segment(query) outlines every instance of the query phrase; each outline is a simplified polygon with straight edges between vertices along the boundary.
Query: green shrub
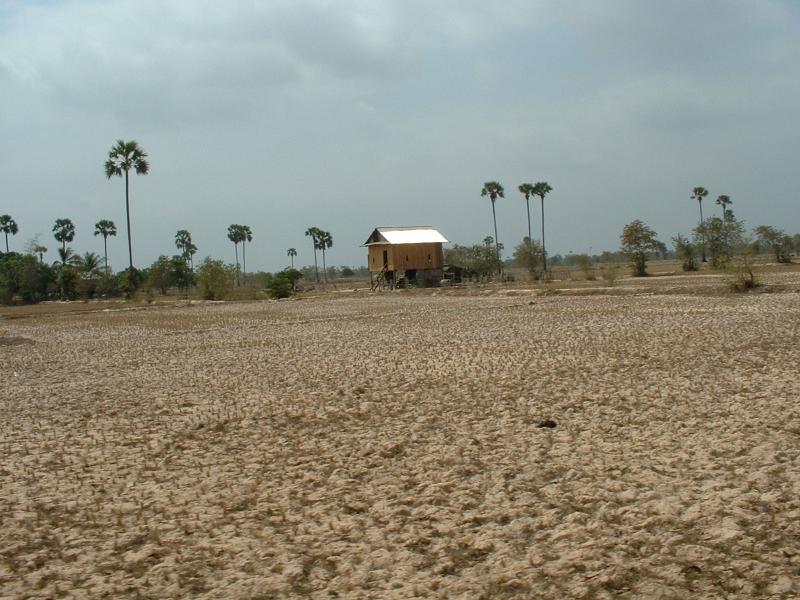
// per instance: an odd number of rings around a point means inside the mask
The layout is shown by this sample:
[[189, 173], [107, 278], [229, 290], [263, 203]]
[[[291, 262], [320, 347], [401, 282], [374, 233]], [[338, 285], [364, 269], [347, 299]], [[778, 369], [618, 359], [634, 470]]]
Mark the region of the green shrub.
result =
[[271, 298], [276, 299], [289, 297], [295, 290], [296, 283], [302, 276], [301, 272], [292, 268], [288, 268], [272, 276], [267, 285], [267, 290]]
[[198, 269], [197, 279], [201, 295], [205, 300], [222, 300], [228, 297], [233, 287], [234, 279], [236, 275], [236, 268], [231, 265], [227, 265], [222, 261], [206, 257]]
[[756, 253], [756, 249], [752, 244], [745, 247], [736, 255], [728, 265], [728, 269], [730, 276], [727, 280], [727, 284], [730, 289], [735, 292], [745, 292], [753, 290], [761, 286], [762, 284], [757, 275], [754, 263], [754, 258]]

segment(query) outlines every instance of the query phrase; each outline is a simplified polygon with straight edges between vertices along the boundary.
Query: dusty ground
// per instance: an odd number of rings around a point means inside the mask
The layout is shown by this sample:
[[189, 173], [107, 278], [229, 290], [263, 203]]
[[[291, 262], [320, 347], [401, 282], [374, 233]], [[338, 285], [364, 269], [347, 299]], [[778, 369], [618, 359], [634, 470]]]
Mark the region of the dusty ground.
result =
[[[682, 294], [674, 283], [647, 283], [642, 293], [540, 296], [535, 292], [418, 295], [403, 293], [297, 301], [202, 305], [28, 317], [0, 323], [0, 597], [411, 598], [797, 598], [800, 586], [800, 275], [790, 274], [775, 293], [743, 295]], [[553, 429], [537, 426], [547, 418], [558, 423]]]

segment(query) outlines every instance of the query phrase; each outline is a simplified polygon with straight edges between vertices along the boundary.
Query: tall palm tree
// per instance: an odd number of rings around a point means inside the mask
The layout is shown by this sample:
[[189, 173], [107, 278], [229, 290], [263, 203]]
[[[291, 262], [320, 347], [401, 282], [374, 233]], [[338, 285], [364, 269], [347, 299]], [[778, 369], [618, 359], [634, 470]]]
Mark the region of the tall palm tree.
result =
[[63, 219], [57, 219], [52, 230], [54, 235], [54, 238], [62, 244], [62, 250], [66, 251], [66, 243], [73, 241], [75, 234], [75, 224], [69, 219], [65, 218]]
[[305, 235], [312, 238], [312, 242], [314, 250], [314, 255], [315, 277], [317, 283], [319, 283], [319, 278], [317, 258], [317, 251], [319, 248], [319, 235], [322, 231], [316, 227], [311, 227], [306, 230]]
[[544, 197], [554, 189], [546, 182], [537, 182], [533, 187], [532, 194], [539, 196], [541, 201], [542, 241], [542, 248], [543, 268], [546, 274], [547, 270], [546, 258], [545, 237], [544, 214]]
[[531, 225], [529, 203], [529, 197], [533, 194], [534, 190], [534, 186], [529, 183], [523, 183], [518, 186], [518, 190], [524, 195], [526, 203], [527, 218], [528, 232], [528, 236], [529, 244], [532, 239]]
[[323, 270], [326, 283], [328, 278], [327, 276], [326, 255], [326, 250], [332, 247], [333, 243], [333, 239], [329, 231], [320, 231], [319, 242], [320, 249], [322, 250], [323, 264]]
[[246, 280], [246, 243], [251, 242], [253, 238], [251, 230], [249, 226], [245, 225], [240, 225], [241, 239], [242, 244], [243, 248], [243, 280]]
[[[693, 189], [693, 195], [689, 198], [698, 200], [700, 215], [700, 222], [701, 230], [704, 223], [703, 213], [702, 208], [702, 201], [709, 193], [703, 186], [698, 186]], [[703, 241], [702, 246], [702, 262], [707, 262], [706, 254], [705, 241]]]
[[727, 207], [733, 203], [729, 196], [725, 195], [720, 195], [716, 200], [716, 204], [722, 207], [723, 221], [726, 221], [728, 216], [728, 211]]
[[294, 268], [293, 261], [295, 256], [296, 258], [297, 254], [297, 253], [296, 249], [292, 247], [287, 250], [287, 256], [289, 256], [291, 261], [291, 268], [293, 269]]
[[0, 216], [0, 229], [5, 235], [6, 254], [9, 252], [8, 237], [9, 234], [14, 235], [18, 234], [18, 226], [17, 224], [10, 215], [5, 214]]
[[235, 224], [231, 224], [228, 229], [228, 233], [227, 235], [229, 240], [234, 243], [235, 248], [237, 283], [239, 285], [240, 264], [238, 258], [238, 244], [244, 240], [244, 236], [241, 225]]
[[104, 244], [104, 264], [106, 273], [108, 273], [107, 246], [107, 238], [110, 236], [116, 236], [117, 232], [117, 228], [113, 221], [105, 219], [96, 222], [95, 227], [94, 236], [101, 235], [103, 236]]
[[146, 152], [134, 141], [124, 141], [119, 139], [109, 152], [109, 157], [105, 164], [105, 172], [108, 179], [114, 176], [122, 177], [124, 172], [125, 184], [126, 216], [129, 253], [129, 268], [133, 271], [131, 225], [130, 220], [129, 181], [129, 172], [132, 168], [136, 174], [143, 175], [148, 174], [150, 168]]
[[488, 196], [491, 201], [495, 236], [494, 237], [498, 264], [500, 261], [500, 253], [499, 240], [497, 230], [495, 207], [495, 202], [498, 197], [504, 198], [504, 189], [502, 185], [495, 181], [490, 181], [485, 183], [481, 191], [481, 196], [484, 197]]
[[175, 240], [175, 244], [178, 249], [181, 250], [181, 255], [186, 262], [187, 266], [191, 266], [191, 255], [189, 251], [193, 245], [190, 231], [183, 229], [176, 231]]

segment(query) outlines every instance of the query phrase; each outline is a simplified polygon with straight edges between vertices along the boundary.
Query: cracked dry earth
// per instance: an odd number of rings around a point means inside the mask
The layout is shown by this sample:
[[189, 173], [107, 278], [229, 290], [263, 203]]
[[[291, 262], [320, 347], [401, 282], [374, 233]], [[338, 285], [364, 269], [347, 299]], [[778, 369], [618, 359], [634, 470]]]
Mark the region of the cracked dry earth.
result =
[[[800, 293], [723, 296], [456, 297], [396, 293], [363, 298], [201, 305], [0, 322], [0, 596], [14, 598], [99, 597], [204, 598], [796, 598], [800, 593]], [[556, 428], [538, 427], [547, 418], [557, 422]]]

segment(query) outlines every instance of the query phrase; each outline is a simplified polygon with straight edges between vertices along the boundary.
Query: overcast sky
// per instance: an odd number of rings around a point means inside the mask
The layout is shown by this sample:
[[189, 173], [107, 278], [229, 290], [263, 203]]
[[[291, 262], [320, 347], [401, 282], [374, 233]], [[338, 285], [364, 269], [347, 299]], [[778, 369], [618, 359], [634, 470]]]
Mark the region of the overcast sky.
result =
[[[190, 229], [200, 253], [233, 261], [233, 248], [225, 236], [229, 223], [248, 224], [255, 235], [248, 252], [248, 269], [275, 270], [287, 265], [286, 248], [297, 247], [299, 264], [312, 263], [311, 244], [302, 233], [313, 224], [331, 232], [335, 241], [328, 264], [366, 264], [364, 241], [375, 226], [434, 225], [454, 243], [473, 244], [492, 233], [491, 204], [479, 194], [484, 181], [499, 180], [507, 193], [497, 204], [499, 237], [509, 250], [526, 234], [524, 203], [517, 184], [547, 180], [554, 190], [546, 200], [546, 235], [550, 253], [616, 250], [623, 225], [639, 217], [667, 243], [676, 232], [688, 233], [698, 219], [697, 203], [688, 199], [694, 185], [709, 188], [705, 215], [719, 212], [712, 202], [720, 193], [731, 196], [735, 213], [749, 225], [773, 224], [793, 233], [800, 231], [798, 156], [800, 143], [800, 2], [793, 0], [609, 0], [538, 1], [408, 0], [382, 1], [0, 0], [0, 212], [13, 215], [21, 231], [10, 242], [19, 251], [37, 233], [56, 259], [51, 227], [57, 217], [73, 218], [77, 227], [74, 250], [102, 252], [102, 239], [91, 236], [96, 220], [114, 219], [121, 234], [109, 244], [112, 267], [127, 267], [123, 181], [105, 179], [103, 164], [115, 139], [136, 140], [150, 154], [151, 174], [132, 179], [134, 264], [147, 267], [159, 254], [174, 254], [174, 231]], [[533, 205], [534, 232], [540, 228], [538, 205]]]

